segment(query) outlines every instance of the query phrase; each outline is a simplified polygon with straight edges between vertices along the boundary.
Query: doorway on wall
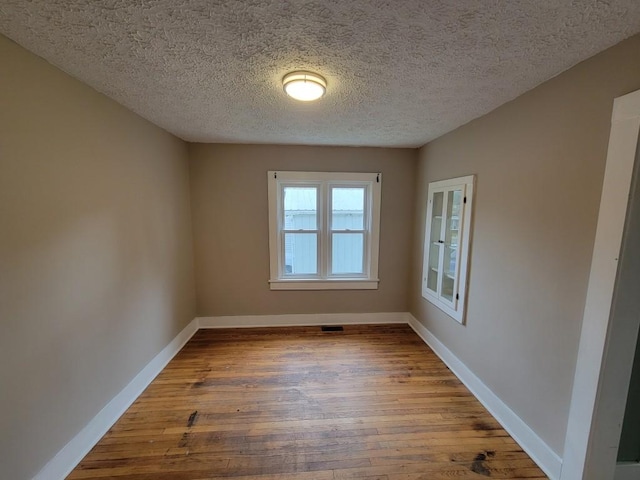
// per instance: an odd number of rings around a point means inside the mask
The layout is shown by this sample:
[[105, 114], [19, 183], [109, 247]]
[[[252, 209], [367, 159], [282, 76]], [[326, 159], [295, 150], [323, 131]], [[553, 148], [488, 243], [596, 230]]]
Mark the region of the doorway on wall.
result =
[[[602, 390], [610, 384], [610, 390], [600, 392], [600, 396], [606, 398], [610, 395], [619, 395], [610, 418], [604, 411], [603, 425], [600, 430], [608, 429], [618, 442], [609, 446], [616, 449], [616, 462], [614, 480], [638, 480], [640, 475], [640, 357], [638, 339], [638, 332], [640, 324], [640, 298], [638, 298], [638, 287], [640, 278], [640, 139], [636, 147], [635, 163], [619, 260], [619, 267], [614, 292], [608, 337], [610, 342], [605, 355], [604, 361]], [[602, 448], [607, 448], [605, 436], [602, 441]]]
[[640, 464], [636, 462], [618, 462], [618, 454], [640, 324], [640, 296], [637, 291], [640, 278], [640, 161], [639, 143], [640, 123], [640, 90], [615, 99], [604, 180], [587, 294], [563, 457], [561, 480], [628, 480], [640, 478]]

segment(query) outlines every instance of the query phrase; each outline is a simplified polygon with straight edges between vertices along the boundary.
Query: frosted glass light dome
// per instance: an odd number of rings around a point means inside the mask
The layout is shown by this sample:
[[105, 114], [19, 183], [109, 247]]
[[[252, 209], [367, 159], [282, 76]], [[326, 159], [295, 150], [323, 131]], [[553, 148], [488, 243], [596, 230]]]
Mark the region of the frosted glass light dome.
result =
[[287, 74], [283, 79], [283, 87], [285, 92], [294, 99], [301, 101], [313, 101], [322, 97], [326, 91], [326, 80], [319, 75], [309, 72], [301, 71], [297, 71]]

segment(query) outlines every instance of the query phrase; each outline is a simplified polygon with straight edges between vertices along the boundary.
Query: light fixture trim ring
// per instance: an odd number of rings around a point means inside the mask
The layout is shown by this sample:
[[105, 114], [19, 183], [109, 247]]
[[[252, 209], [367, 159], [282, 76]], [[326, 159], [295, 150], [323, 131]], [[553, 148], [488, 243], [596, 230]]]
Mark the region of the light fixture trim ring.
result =
[[321, 98], [326, 92], [327, 83], [324, 77], [312, 72], [306, 71], [295, 71], [289, 73], [283, 77], [282, 82], [285, 93], [295, 99], [301, 101], [312, 101]]

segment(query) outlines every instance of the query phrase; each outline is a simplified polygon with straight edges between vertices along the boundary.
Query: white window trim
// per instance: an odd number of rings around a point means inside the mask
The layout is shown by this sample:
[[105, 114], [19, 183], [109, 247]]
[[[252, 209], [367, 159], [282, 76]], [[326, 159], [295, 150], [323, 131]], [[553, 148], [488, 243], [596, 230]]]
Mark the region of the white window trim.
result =
[[[475, 175], [466, 176], [429, 183], [427, 199], [427, 207], [423, 253], [422, 296], [428, 301], [453, 318], [459, 323], [464, 324], [466, 310], [467, 290], [471, 236], [471, 230], [473, 199], [475, 180]], [[429, 255], [431, 246], [432, 204], [433, 193], [449, 190], [453, 187], [462, 187], [463, 196], [465, 200], [461, 207], [461, 219], [458, 236], [458, 257], [455, 293], [459, 296], [455, 302], [449, 302], [445, 299], [435, 294], [427, 286], [427, 282], [429, 267]]]
[[[340, 290], [344, 289], [355, 290], [377, 289], [379, 281], [378, 276], [381, 192], [382, 173], [308, 172], [268, 171], [269, 237], [270, 265], [270, 278], [269, 282], [271, 290], [324, 290], [331, 289]], [[318, 214], [320, 219], [319, 250], [319, 267], [317, 276], [303, 276], [283, 278], [281, 259], [284, 254], [280, 233], [282, 224], [280, 199], [281, 185], [320, 185], [322, 191], [318, 205]], [[367, 204], [370, 210], [365, 213], [365, 225], [370, 227], [366, 236], [364, 258], [364, 274], [356, 276], [347, 276], [337, 275], [326, 277], [329, 267], [329, 251], [331, 244], [329, 237], [327, 208], [331, 208], [328, 187], [333, 185], [355, 186], [366, 185], [369, 198]]]

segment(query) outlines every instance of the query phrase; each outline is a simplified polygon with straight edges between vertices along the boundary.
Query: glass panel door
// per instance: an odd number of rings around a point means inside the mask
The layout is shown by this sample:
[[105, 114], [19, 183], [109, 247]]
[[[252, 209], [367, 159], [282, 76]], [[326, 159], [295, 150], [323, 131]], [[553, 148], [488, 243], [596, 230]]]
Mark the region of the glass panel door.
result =
[[449, 190], [446, 197], [445, 206], [443, 241], [442, 246], [444, 251], [444, 255], [441, 282], [441, 296], [447, 301], [453, 304], [455, 309], [457, 289], [457, 279], [459, 267], [459, 238], [460, 218], [463, 196], [463, 192], [461, 188], [459, 189]]
[[469, 261], [469, 247], [471, 223], [470, 213], [472, 209], [475, 175], [431, 182], [428, 189], [428, 202], [425, 223], [424, 250], [422, 282], [422, 297], [459, 322], [464, 324], [464, 313]]
[[441, 255], [441, 239], [443, 214], [444, 192], [437, 192], [433, 194], [432, 205], [432, 212], [430, 234], [430, 241], [431, 245], [429, 251], [427, 282], [427, 288], [435, 293], [438, 293], [438, 278], [441, 267], [440, 257]]

